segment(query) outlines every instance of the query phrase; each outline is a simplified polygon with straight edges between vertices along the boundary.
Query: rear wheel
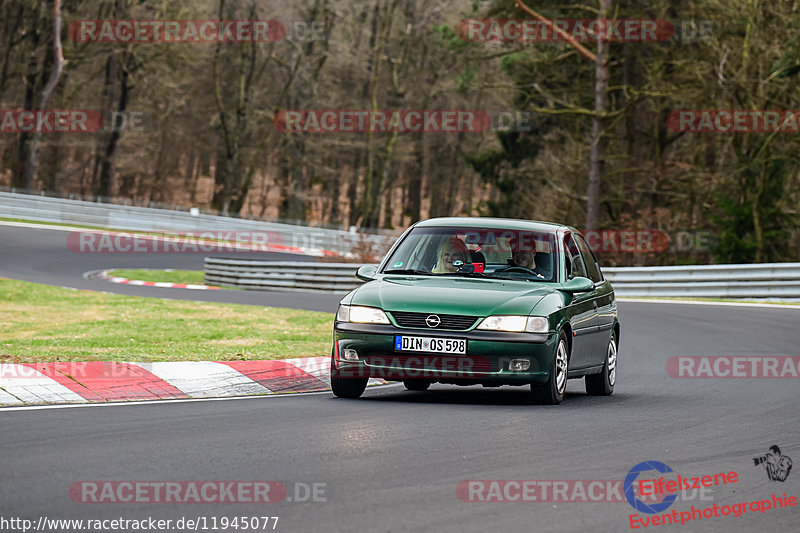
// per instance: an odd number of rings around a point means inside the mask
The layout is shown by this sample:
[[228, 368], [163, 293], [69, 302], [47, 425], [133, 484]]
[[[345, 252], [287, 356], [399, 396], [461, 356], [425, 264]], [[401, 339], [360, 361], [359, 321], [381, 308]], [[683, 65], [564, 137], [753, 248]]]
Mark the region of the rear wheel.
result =
[[597, 374], [589, 375], [585, 376], [585, 385], [587, 394], [601, 396], [613, 394], [616, 377], [617, 351], [616, 335], [612, 333], [607, 349], [607, 353], [602, 371]]
[[563, 401], [566, 388], [568, 369], [569, 351], [566, 334], [562, 331], [559, 336], [556, 353], [550, 373], [547, 382], [543, 384], [535, 383], [531, 385], [531, 390], [534, 397], [538, 403], [549, 405], [555, 405], [559, 404]]
[[335, 367], [334, 357], [332, 353], [331, 358], [330, 376], [332, 392], [336, 396], [342, 398], [359, 398], [364, 392], [368, 382], [368, 378], [358, 378], [342, 377], [340, 370]]
[[406, 389], [410, 391], [426, 391], [432, 383], [426, 380], [416, 379], [407, 379], [402, 381]]

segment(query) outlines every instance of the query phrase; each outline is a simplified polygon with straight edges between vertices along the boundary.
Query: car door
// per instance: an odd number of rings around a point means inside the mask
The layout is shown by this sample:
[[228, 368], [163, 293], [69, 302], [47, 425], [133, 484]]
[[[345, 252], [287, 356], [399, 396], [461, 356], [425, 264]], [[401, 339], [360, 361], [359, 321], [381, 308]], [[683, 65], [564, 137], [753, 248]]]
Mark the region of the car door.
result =
[[595, 284], [595, 288], [592, 292], [593, 304], [596, 312], [595, 321], [596, 329], [591, 335], [591, 352], [589, 356], [589, 366], [603, 364], [606, 355], [606, 351], [616, 315], [616, 304], [610, 283], [604, 279], [597, 260], [592, 251], [581, 235], [575, 234], [573, 237], [584, 261], [587, 271], [587, 275]]
[[[596, 289], [588, 292], [573, 295], [571, 303], [569, 304], [570, 322], [573, 332], [572, 345], [569, 368], [575, 370], [593, 366], [593, 353], [595, 349], [597, 328]], [[564, 255], [568, 280], [577, 277], [588, 277], [586, 266], [571, 233], [564, 236], [563, 245]]]

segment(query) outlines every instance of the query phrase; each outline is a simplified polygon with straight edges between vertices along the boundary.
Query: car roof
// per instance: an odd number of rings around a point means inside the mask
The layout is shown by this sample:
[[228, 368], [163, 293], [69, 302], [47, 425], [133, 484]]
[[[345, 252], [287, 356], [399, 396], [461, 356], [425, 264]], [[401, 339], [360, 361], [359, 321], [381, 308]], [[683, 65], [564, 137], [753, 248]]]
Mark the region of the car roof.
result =
[[440, 226], [463, 227], [481, 227], [495, 229], [507, 229], [524, 230], [542, 232], [556, 232], [561, 229], [575, 231], [575, 229], [565, 225], [550, 222], [488, 217], [440, 217], [421, 221], [415, 224], [414, 227], [429, 227]]

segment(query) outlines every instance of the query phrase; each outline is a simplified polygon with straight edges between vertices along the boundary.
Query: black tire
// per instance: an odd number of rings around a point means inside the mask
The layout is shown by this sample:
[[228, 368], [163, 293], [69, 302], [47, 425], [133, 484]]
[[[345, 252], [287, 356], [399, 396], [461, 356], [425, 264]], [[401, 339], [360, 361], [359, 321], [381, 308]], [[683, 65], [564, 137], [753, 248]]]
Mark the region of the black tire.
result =
[[416, 379], [407, 379], [402, 381], [406, 389], [410, 391], [426, 391], [432, 383], [426, 380]]
[[569, 351], [569, 345], [565, 332], [561, 331], [556, 347], [556, 352], [547, 382], [543, 384], [535, 383], [531, 383], [531, 391], [534, 398], [538, 403], [548, 405], [555, 405], [559, 404], [563, 401], [565, 394], [568, 373]]
[[368, 378], [346, 378], [341, 376], [339, 370], [335, 368], [333, 353], [331, 359], [331, 363], [330, 374], [332, 391], [335, 396], [341, 398], [348, 398], [355, 399], [360, 397], [365, 390], [368, 382]]
[[601, 396], [607, 396], [613, 394], [616, 378], [617, 354], [617, 344], [615, 332], [611, 334], [603, 369], [600, 373], [585, 376], [585, 387], [588, 395]]

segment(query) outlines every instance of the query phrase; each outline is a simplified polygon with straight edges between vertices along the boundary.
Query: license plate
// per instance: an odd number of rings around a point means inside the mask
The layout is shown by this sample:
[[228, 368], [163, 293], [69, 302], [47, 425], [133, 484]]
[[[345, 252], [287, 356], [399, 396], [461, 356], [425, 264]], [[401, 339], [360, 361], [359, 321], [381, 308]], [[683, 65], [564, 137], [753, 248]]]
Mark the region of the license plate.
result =
[[425, 337], [401, 336], [395, 336], [395, 351], [402, 351], [429, 352], [455, 354], [466, 354], [467, 342], [465, 339], [448, 339]]

